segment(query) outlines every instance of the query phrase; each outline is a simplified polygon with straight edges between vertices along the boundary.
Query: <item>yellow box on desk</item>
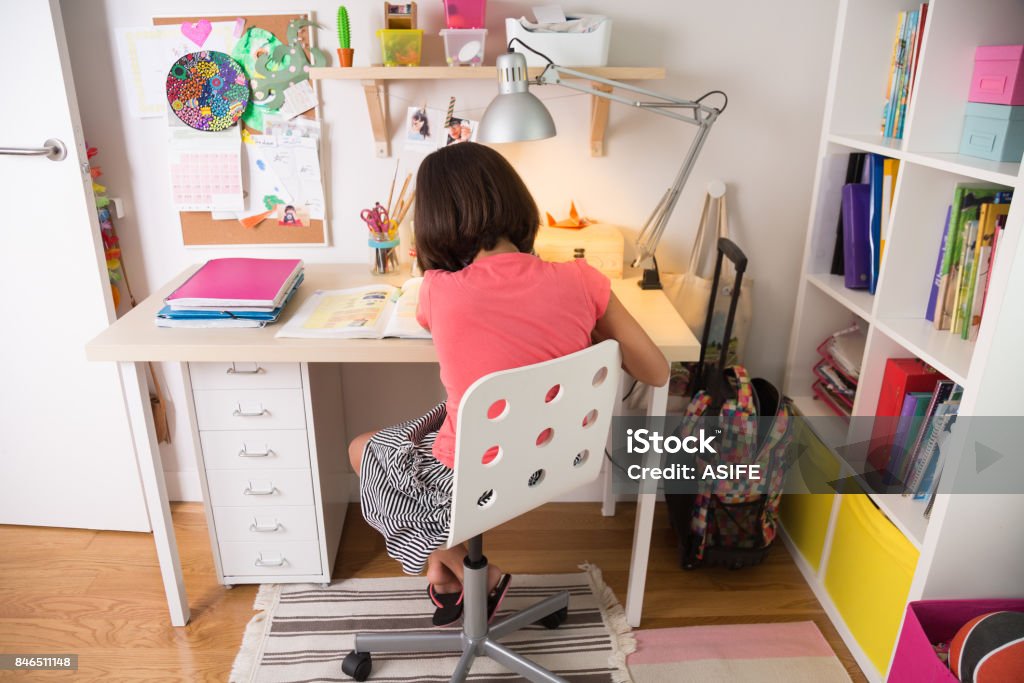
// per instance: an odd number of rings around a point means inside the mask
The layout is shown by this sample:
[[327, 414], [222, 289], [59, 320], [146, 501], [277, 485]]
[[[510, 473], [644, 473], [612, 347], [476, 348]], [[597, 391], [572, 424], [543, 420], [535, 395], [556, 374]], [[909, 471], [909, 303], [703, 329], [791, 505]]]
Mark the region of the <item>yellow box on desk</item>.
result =
[[541, 226], [535, 241], [534, 250], [542, 260], [553, 262], [565, 262], [580, 258], [610, 278], [619, 279], [623, 276], [624, 239], [620, 228], [614, 225], [595, 223], [583, 228], [577, 229]]

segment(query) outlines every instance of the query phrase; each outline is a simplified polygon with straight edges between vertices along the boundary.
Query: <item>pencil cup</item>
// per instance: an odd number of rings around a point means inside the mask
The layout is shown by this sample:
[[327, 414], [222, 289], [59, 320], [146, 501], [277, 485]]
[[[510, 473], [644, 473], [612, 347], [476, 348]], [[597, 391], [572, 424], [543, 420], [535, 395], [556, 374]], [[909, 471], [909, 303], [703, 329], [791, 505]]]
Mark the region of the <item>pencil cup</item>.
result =
[[399, 265], [397, 250], [400, 240], [379, 241], [371, 239], [367, 241], [370, 248], [370, 269], [372, 274], [377, 275], [386, 275], [394, 273], [398, 271]]

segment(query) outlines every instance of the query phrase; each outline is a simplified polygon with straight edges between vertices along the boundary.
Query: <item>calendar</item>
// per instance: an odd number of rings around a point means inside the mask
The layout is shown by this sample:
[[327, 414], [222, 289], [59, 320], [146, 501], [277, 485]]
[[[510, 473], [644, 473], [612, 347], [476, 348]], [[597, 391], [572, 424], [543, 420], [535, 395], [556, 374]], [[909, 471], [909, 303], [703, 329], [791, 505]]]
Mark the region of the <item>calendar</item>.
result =
[[241, 142], [238, 127], [217, 133], [172, 129], [169, 153], [169, 162], [173, 203], [179, 211], [241, 211], [244, 207], [241, 167]]

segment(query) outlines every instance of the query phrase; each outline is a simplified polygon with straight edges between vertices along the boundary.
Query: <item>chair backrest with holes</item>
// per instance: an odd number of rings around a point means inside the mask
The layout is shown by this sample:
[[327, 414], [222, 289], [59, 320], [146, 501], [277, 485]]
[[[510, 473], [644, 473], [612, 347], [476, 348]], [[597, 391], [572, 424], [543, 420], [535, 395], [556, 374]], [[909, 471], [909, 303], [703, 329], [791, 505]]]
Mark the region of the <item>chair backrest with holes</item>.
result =
[[561, 358], [519, 368], [493, 373], [476, 381], [463, 395], [458, 416], [451, 525], [448, 540], [449, 548], [596, 479], [600, 472], [621, 371], [619, 343], [610, 340]]

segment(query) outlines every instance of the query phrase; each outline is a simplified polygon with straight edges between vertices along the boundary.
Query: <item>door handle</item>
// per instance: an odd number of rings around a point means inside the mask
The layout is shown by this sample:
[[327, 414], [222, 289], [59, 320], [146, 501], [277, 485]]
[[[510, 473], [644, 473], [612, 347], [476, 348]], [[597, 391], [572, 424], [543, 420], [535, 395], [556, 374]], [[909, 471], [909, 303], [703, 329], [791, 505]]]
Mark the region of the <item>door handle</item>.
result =
[[66, 158], [67, 154], [66, 148], [63, 142], [58, 139], [50, 138], [43, 143], [43, 147], [33, 148], [7, 147], [0, 147], [0, 155], [25, 156], [44, 156], [53, 161], [60, 161]]

